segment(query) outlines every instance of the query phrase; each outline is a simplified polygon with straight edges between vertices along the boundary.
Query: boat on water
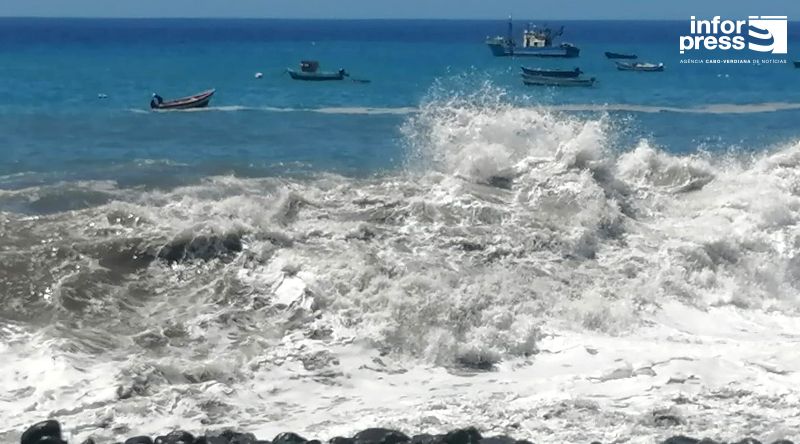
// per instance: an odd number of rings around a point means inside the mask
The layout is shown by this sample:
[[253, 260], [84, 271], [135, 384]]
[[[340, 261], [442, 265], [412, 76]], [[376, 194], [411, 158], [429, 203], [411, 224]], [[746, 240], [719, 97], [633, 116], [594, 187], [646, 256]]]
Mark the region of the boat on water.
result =
[[564, 78], [540, 76], [531, 76], [523, 74], [522, 78], [524, 85], [549, 86], [577, 86], [588, 87], [593, 86], [596, 80], [594, 77], [588, 78]]
[[655, 72], [659, 72], [664, 70], [664, 64], [662, 63], [655, 64], [651, 63], [636, 63], [616, 62], [618, 70], [627, 71]]
[[305, 60], [300, 62], [300, 70], [286, 69], [292, 79], [296, 80], [311, 81], [329, 81], [342, 80], [350, 75], [343, 69], [335, 72], [327, 72], [319, 71], [319, 61]]
[[521, 69], [525, 75], [532, 76], [540, 76], [560, 78], [575, 78], [579, 76], [583, 73], [579, 68], [575, 68], [571, 70], [565, 69], [554, 69], [532, 68], [522, 66]]
[[150, 104], [152, 110], [181, 110], [207, 107], [211, 99], [215, 92], [215, 89], [211, 89], [195, 95], [168, 101], [164, 101], [159, 95], [154, 94]]
[[793, 61], [794, 67], [796, 68], [800, 68], [800, 61]]
[[610, 52], [606, 51], [608, 52], [605, 52], [605, 56], [609, 59], [636, 59], [639, 57], [635, 54], [627, 54]]
[[509, 18], [508, 25], [508, 33], [506, 37], [499, 36], [487, 38], [486, 43], [489, 47], [493, 55], [499, 57], [550, 57], [573, 58], [579, 56], [580, 49], [572, 44], [564, 42], [554, 47], [553, 40], [563, 34], [563, 26], [556, 32], [546, 26], [542, 27], [532, 26], [530, 24], [523, 34], [523, 42], [522, 47], [518, 47], [517, 43], [513, 40], [513, 24], [511, 18]]

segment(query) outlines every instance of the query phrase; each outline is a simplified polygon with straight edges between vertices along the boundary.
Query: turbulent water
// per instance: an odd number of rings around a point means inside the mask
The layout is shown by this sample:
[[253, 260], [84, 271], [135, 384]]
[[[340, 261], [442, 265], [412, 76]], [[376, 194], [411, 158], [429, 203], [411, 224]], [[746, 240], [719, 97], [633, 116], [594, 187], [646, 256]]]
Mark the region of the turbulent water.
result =
[[[130, 105], [109, 113], [83, 110], [65, 114], [4, 104], [2, 124], [27, 129], [8, 137], [0, 190], [0, 440], [13, 442], [26, 425], [51, 416], [60, 420], [73, 440], [162, 433], [177, 427], [198, 431], [233, 426], [267, 437], [288, 429], [322, 439], [381, 424], [414, 434], [467, 425], [541, 442], [650, 442], [679, 432], [725, 439], [754, 435], [763, 439], [798, 438], [800, 390], [800, 136], [787, 123], [797, 118], [794, 102], [763, 101], [683, 103], [614, 102], [610, 96], [588, 104], [576, 97], [521, 98], [495, 81], [453, 87], [451, 80], [420, 83], [425, 97], [410, 103], [361, 103], [351, 97], [338, 103], [249, 105], [155, 116]], [[263, 127], [272, 136], [267, 154], [250, 145]], [[202, 128], [197, 144], [185, 142], [177, 129]], [[325, 151], [328, 161], [308, 169], [303, 156]], [[269, 165], [260, 159], [273, 155], [283, 160]], [[714, 144], [702, 134], [721, 134]]]
[[[29, 204], [81, 198], [86, 208], [38, 216], [3, 212], [0, 293], [2, 299], [3, 421], [7, 436], [38, 417], [54, 415], [80, 432], [114, 436], [133, 430], [157, 431], [172, 425], [200, 428], [233, 424], [258, 429], [291, 424], [320, 434], [364, 421], [443, 426], [471, 419], [543, 439], [541, 406], [527, 408], [511, 425], [495, 421], [505, 414], [488, 401], [476, 405], [454, 396], [439, 400], [433, 386], [416, 396], [417, 387], [443, 377], [469, 395], [473, 372], [489, 370], [491, 393], [503, 397], [538, 397], [511, 382], [537, 366], [543, 345], [568, 332], [585, 333], [588, 348], [593, 338], [624, 338], [635, 343], [669, 322], [658, 319], [672, 303], [700, 312], [730, 310], [797, 322], [800, 238], [800, 144], [791, 144], [754, 155], [671, 155], [641, 140], [631, 147], [613, 145], [614, 121], [575, 117], [539, 109], [455, 99], [429, 103], [402, 127], [410, 145], [407, 169], [373, 178], [357, 179], [321, 174], [304, 180], [210, 177], [194, 185], [162, 190], [122, 189], [112, 183], [88, 181], [3, 191], [0, 199]], [[731, 392], [726, 405], [749, 393], [745, 412], [766, 427], [795, 420], [786, 394], [775, 399], [742, 381], [719, 387], [701, 379], [692, 399], [709, 404], [719, 389]], [[601, 422], [622, 415], [621, 400], [606, 396], [581, 397], [565, 389], [559, 402]], [[610, 423], [585, 428], [569, 422], [565, 431], [555, 424], [550, 431], [568, 441], [608, 432]], [[385, 384], [418, 386], [374, 407], [360, 399]], [[795, 371], [799, 336], [789, 328], [775, 332], [791, 353]], [[781, 367], [761, 376], [782, 382], [791, 372]], [[703, 353], [714, 353], [714, 341], [704, 332], [688, 343], [708, 341]], [[630, 372], [624, 378], [655, 378], [661, 371], [655, 368], [640, 375]], [[655, 423], [637, 428], [644, 437], [660, 433]], [[686, 340], [670, 336], [660, 338], [676, 348]], [[666, 394], [647, 408], [672, 401]], [[470, 413], [462, 417], [447, 415], [463, 409]], [[720, 429], [743, 432], [733, 423]], [[795, 400], [798, 392], [783, 386]]]

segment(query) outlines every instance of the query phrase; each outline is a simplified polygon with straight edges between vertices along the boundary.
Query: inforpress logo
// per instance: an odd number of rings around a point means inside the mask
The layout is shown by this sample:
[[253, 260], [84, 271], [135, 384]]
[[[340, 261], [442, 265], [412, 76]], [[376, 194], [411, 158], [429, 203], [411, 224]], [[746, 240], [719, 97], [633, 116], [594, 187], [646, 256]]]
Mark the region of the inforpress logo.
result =
[[787, 54], [787, 24], [788, 20], [787, 16], [750, 16], [748, 21], [749, 35], [748, 47], [751, 50], [762, 52], [769, 52], [773, 54]]
[[699, 20], [693, 15], [690, 20], [690, 35], [684, 35], [680, 37], [679, 49], [681, 54], [694, 50], [731, 50], [740, 51], [746, 48], [755, 51], [776, 54], [787, 54], [787, 16], [751, 16], [746, 20], [721, 20], [721, 16], [716, 16], [709, 20]]

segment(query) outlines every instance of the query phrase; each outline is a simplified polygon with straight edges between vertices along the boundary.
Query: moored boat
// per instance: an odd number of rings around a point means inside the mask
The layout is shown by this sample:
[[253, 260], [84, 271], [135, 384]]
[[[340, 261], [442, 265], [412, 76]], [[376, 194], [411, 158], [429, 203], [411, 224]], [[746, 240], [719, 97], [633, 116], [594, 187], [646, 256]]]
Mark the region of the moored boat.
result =
[[588, 87], [593, 86], [596, 80], [594, 77], [588, 78], [563, 78], [540, 76], [529, 76], [523, 74], [522, 78], [524, 85], [551, 86], [579, 86]]
[[618, 70], [627, 71], [654, 72], [659, 72], [664, 70], [664, 64], [662, 63], [655, 64], [651, 63], [636, 63], [616, 62]]
[[540, 76], [562, 78], [574, 78], [579, 76], [582, 72], [579, 68], [575, 68], [571, 70], [563, 69], [554, 69], [532, 68], [522, 66], [521, 69], [525, 75], [534, 76]]
[[156, 94], [154, 94], [150, 104], [151, 108], [155, 110], [181, 110], [207, 107], [211, 99], [215, 92], [215, 88], [195, 95], [187, 97], [166, 101]]
[[300, 62], [300, 70], [286, 69], [292, 79], [296, 80], [313, 81], [325, 81], [342, 80], [349, 75], [343, 68], [336, 72], [325, 72], [319, 71], [319, 63], [316, 61], [305, 60]]
[[638, 57], [637, 55], [633, 54], [626, 54], [610, 52], [606, 51], [605, 56], [609, 59], [637, 59]]
[[800, 68], [800, 61], [793, 61], [794, 67], [796, 68]]
[[501, 57], [552, 57], [571, 58], [578, 57], [580, 52], [579, 48], [569, 43], [563, 43], [557, 46], [553, 46], [553, 38], [563, 35], [563, 27], [557, 32], [553, 32], [550, 28], [544, 27], [529, 26], [523, 33], [523, 46], [519, 48], [513, 38], [513, 26], [511, 18], [509, 18], [508, 25], [508, 35], [505, 37], [499, 36], [487, 38], [486, 42], [494, 56]]

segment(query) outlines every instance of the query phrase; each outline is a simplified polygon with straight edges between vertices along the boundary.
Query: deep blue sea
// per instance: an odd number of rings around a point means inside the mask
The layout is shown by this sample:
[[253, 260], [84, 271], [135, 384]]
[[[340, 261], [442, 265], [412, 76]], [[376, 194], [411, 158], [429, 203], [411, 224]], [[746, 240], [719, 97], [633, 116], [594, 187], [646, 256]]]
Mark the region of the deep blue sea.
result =
[[[525, 106], [540, 104], [573, 104], [577, 110], [610, 104], [610, 115], [624, 124], [626, 138], [644, 137], [669, 151], [758, 149], [799, 136], [796, 124], [800, 111], [748, 112], [748, 108], [734, 108], [735, 113], [638, 112], [628, 106], [689, 108], [754, 104], [800, 104], [799, 72], [790, 65], [679, 65], [678, 36], [688, 28], [688, 22], [577, 21], [552, 24], [565, 26], [564, 39], [581, 47], [581, 58], [561, 60], [494, 58], [483, 43], [487, 35], [505, 34], [505, 21], [458, 21], [178, 20], [1, 19], [0, 24], [0, 186], [10, 188], [54, 180], [107, 179], [138, 184], [182, 182], [185, 178], [221, 174], [250, 176], [327, 171], [350, 175], [367, 175], [403, 166], [408, 144], [399, 129], [416, 109], [442, 97], [472, 95], [488, 82], [506, 93], [503, 100]], [[523, 86], [518, 75], [520, 65], [578, 67], [599, 81], [594, 88], [555, 89]], [[152, 113], [147, 108], [152, 91], [172, 99], [210, 88], [218, 89], [208, 112]], [[327, 70], [346, 68], [354, 78], [371, 80], [369, 84], [352, 82], [310, 83], [291, 81], [284, 71], [304, 59], [318, 59]], [[603, 51], [636, 52], [642, 60], [666, 63], [664, 73], [618, 72]], [[789, 49], [797, 44], [797, 25], [791, 24]], [[526, 21], [516, 23], [517, 39]]]

